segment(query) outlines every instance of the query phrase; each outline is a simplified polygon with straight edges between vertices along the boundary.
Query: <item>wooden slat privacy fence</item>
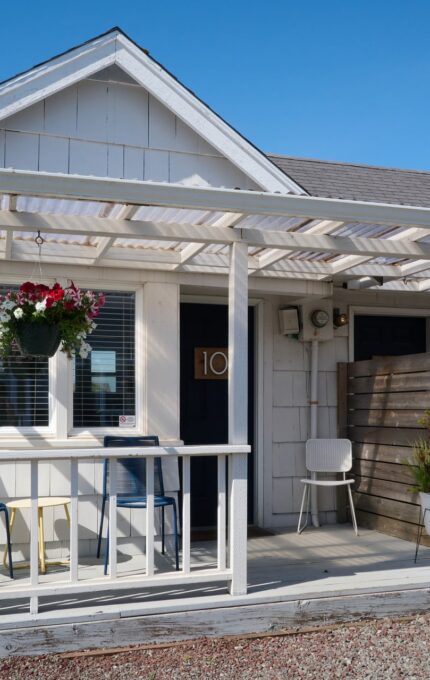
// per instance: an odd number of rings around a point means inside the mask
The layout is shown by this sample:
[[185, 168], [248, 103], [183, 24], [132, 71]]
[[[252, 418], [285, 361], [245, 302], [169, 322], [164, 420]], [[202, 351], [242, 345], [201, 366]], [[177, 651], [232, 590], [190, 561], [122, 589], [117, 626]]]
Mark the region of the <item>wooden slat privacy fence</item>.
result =
[[[382, 357], [369, 360], [338, 364], [338, 435], [350, 438], [353, 443], [354, 500], [359, 524], [364, 527], [377, 529], [385, 533], [415, 542], [420, 513], [418, 495], [411, 492], [413, 480], [405, 461], [410, 457], [414, 441], [427, 435], [426, 430], [417, 421], [430, 406], [430, 353], [396, 357]], [[339, 521], [344, 519], [344, 498], [339, 497]], [[430, 537], [424, 536], [422, 542], [430, 546]]]

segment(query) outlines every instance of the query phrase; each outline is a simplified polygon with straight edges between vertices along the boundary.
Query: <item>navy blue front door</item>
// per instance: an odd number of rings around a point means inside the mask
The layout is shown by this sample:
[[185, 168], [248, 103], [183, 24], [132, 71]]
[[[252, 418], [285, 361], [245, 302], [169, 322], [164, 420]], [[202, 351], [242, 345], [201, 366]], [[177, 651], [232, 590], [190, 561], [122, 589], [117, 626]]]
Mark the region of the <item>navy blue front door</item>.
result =
[[[228, 309], [226, 305], [218, 305], [181, 303], [181, 387], [180, 396], [181, 400], [180, 435], [186, 445], [228, 443], [228, 380], [196, 379], [194, 367], [194, 348], [228, 348]], [[217, 465], [216, 458], [201, 457], [192, 459], [191, 472], [191, 525], [196, 528], [216, 526], [217, 500]], [[249, 355], [248, 425], [248, 441], [252, 447], [254, 431], [254, 309], [249, 307]], [[250, 453], [248, 468], [248, 522], [253, 523], [253, 500], [254, 470], [252, 455]]]

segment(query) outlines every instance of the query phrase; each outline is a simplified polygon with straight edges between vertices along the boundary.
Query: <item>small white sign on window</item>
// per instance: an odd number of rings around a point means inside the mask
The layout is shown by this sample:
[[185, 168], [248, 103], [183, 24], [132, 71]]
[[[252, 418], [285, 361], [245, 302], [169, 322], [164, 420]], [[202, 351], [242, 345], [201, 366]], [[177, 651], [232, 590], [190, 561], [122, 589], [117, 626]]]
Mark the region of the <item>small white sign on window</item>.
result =
[[135, 427], [136, 423], [136, 416], [134, 415], [120, 415], [119, 418], [119, 427], [127, 427], [125, 428]]

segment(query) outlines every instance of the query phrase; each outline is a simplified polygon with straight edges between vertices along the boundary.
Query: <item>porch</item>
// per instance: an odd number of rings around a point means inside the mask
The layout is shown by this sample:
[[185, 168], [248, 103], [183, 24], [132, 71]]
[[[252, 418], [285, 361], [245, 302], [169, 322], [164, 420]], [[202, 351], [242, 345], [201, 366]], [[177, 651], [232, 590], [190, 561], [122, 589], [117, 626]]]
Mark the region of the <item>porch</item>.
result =
[[[359, 538], [355, 539], [350, 526], [346, 524], [306, 530], [301, 536], [292, 529], [281, 529], [256, 535], [248, 539], [248, 595], [232, 596], [220, 580], [207, 584], [174, 585], [136, 590], [115, 587], [101, 594], [92, 592], [41, 597], [37, 619], [27, 613], [28, 605], [24, 601], [12, 600], [3, 603], [0, 627], [0, 656], [26, 654], [30, 648], [34, 654], [86, 648], [169, 641], [207, 635], [254, 633], [280, 630], [305, 624], [330, 622], [373, 616], [401, 615], [428, 609], [430, 602], [428, 588], [428, 563], [430, 548], [422, 547], [418, 564], [413, 564], [414, 547], [411, 543], [366, 529], [361, 529]], [[215, 541], [192, 542], [190, 554], [191, 571], [212, 570], [217, 563], [217, 545]], [[134, 578], [146, 569], [145, 557], [141, 555], [130, 556], [118, 550], [118, 577], [120, 581]], [[92, 558], [81, 558], [79, 571], [82, 584], [102, 578], [102, 563]], [[59, 585], [67, 575], [65, 568], [57, 567], [40, 577], [41, 585]], [[172, 566], [170, 558], [157, 554], [155, 562], [157, 575], [167, 575]], [[17, 575], [17, 585], [28, 583], [29, 572], [21, 569]], [[3, 572], [0, 577], [0, 594], [10, 583]]]

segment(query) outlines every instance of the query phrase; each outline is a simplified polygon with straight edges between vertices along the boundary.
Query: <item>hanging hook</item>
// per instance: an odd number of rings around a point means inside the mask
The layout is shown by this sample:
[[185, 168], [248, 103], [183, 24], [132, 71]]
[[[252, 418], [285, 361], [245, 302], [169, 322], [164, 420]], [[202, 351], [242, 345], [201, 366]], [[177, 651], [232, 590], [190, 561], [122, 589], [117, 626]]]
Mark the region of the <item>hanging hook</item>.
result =
[[41, 235], [40, 231], [39, 229], [37, 235], [35, 238], [35, 242], [41, 249], [41, 247], [45, 241], [45, 240]]
[[41, 235], [40, 230], [38, 230], [37, 235], [35, 238], [35, 242], [38, 248], [38, 257], [39, 273], [40, 279], [41, 281], [43, 277], [42, 268], [42, 258], [41, 260], [42, 252], [42, 245], [44, 244], [45, 240]]

